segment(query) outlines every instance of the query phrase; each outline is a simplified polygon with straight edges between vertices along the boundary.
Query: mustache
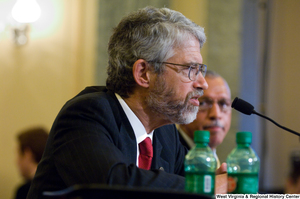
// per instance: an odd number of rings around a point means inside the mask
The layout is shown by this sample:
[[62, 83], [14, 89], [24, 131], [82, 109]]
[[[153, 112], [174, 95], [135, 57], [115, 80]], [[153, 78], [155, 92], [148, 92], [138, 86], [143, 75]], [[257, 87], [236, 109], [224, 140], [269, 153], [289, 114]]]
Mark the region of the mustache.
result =
[[196, 90], [192, 92], [189, 92], [187, 96], [187, 100], [188, 100], [194, 97], [195, 96], [202, 96], [204, 91], [202, 90]]
[[221, 124], [219, 120], [215, 120], [210, 123], [204, 126], [204, 128], [218, 127], [223, 128], [225, 127], [223, 126], [225, 125]]
[[174, 110], [175, 108], [179, 108], [181, 109], [187, 106], [189, 100], [195, 96], [202, 96], [203, 94], [203, 90], [194, 90], [196, 91], [189, 92], [186, 97], [184, 101], [180, 102], [179, 100], [178, 103], [174, 104], [174, 108], [173, 106]]

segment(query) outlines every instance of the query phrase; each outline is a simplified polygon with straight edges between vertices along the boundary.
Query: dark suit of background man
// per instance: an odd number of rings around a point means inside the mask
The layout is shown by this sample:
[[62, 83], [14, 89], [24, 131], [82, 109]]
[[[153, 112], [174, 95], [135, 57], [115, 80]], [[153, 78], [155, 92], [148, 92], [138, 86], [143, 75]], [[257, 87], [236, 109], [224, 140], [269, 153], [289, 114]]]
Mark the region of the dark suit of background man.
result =
[[[108, 47], [109, 61], [106, 87], [91, 87], [87, 88], [65, 104], [54, 121], [43, 157], [39, 165], [27, 199], [40, 198], [43, 191], [49, 191], [60, 190], [76, 184], [96, 183], [112, 185], [119, 185], [169, 189], [184, 189], [184, 160], [187, 149], [180, 144], [177, 129], [173, 123], [191, 123], [196, 117], [199, 106], [198, 98], [208, 86], [204, 78], [206, 67], [203, 62], [200, 50], [206, 38], [203, 29], [178, 12], [165, 8], [159, 9], [148, 7], [130, 14], [121, 20], [110, 39]], [[147, 137], [151, 137], [153, 148], [153, 156], [151, 168], [147, 170], [139, 168], [138, 158], [139, 152], [138, 144]]]

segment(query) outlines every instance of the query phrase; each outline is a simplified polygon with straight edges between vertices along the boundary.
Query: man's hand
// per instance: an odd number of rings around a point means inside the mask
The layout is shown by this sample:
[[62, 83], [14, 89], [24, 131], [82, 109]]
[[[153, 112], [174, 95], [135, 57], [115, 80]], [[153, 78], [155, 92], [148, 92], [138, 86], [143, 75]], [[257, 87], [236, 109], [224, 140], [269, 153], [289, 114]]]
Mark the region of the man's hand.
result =
[[227, 173], [227, 165], [224, 161], [224, 163], [222, 163], [220, 167], [216, 170], [216, 175]]
[[218, 194], [227, 194], [227, 165], [226, 163], [222, 163], [220, 167], [216, 170], [215, 187], [215, 193]]

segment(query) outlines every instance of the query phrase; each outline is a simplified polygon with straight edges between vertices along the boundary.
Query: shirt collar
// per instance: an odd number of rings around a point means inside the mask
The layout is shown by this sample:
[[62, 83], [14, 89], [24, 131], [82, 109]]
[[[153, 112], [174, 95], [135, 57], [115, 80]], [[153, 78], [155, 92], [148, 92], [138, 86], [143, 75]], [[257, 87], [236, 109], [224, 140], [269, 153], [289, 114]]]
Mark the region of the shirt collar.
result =
[[153, 131], [149, 134], [148, 135], [145, 129], [145, 128], [141, 122], [138, 118], [126, 103], [122, 98], [121, 96], [116, 93], [115, 94], [121, 105], [132, 127], [138, 144], [143, 141], [146, 137], [150, 137], [151, 141], [153, 136]]
[[194, 139], [191, 139], [178, 125], [178, 131], [186, 142], [189, 147], [192, 148], [196, 145], [195, 144], [193, 140]]

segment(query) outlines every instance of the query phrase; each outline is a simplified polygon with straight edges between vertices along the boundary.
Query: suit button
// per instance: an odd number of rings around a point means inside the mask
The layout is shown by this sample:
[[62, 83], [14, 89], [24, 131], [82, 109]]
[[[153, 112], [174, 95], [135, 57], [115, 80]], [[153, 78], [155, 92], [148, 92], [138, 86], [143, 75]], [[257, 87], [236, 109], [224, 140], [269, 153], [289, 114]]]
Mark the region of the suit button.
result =
[[164, 168], [162, 167], [160, 167], [159, 170], [164, 171]]

